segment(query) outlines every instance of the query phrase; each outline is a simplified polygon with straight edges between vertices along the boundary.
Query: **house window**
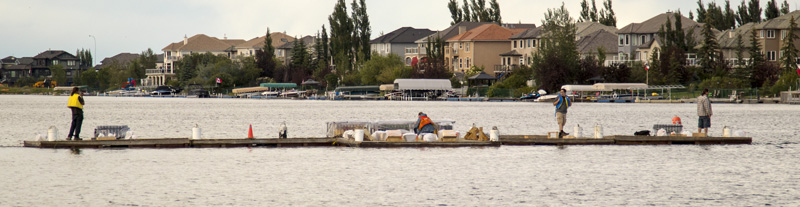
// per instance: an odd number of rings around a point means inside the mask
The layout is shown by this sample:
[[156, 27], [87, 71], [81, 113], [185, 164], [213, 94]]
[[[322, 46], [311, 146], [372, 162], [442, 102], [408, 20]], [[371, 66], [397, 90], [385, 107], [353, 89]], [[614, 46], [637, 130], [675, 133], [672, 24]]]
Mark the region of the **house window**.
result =
[[519, 65], [523, 65], [524, 63], [524, 58], [519, 58]]
[[625, 45], [630, 45], [630, 35], [625, 35]]
[[406, 65], [411, 65], [411, 58], [410, 57], [406, 57], [405, 59]]
[[516, 49], [517, 47], [517, 41], [512, 41], [512, 48]]
[[759, 36], [760, 38], [764, 38], [764, 30], [760, 30], [759, 32]]
[[767, 54], [767, 60], [771, 61], [775, 61], [776, 59], [776, 51], [768, 51]]
[[460, 58], [459, 59], [459, 68], [463, 68], [463, 64], [462, 60], [464, 59]]
[[525, 44], [523, 40], [519, 40], [519, 44], [521, 48], [525, 48]]
[[767, 38], [775, 38], [775, 30], [767, 30], [766, 34]]
[[459, 49], [463, 49], [463, 43], [460, 42], [458, 43]]
[[471, 67], [470, 58], [466, 58], [466, 65], [467, 67]]
[[66, 74], [66, 76], [71, 76], [72, 74], [72, 72], [71, 71], [67, 71]]
[[536, 40], [535, 39], [530, 41], [532, 41], [532, 47], [535, 48], [536, 46]]
[[781, 30], [781, 39], [785, 39], [787, 35], [787, 31], [785, 30]]
[[530, 41], [533, 41], [529, 39], [527, 42], [527, 47], [530, 47], [528, 48], [532, 47], [532, 43], [531, 45], [532, 42]]
[[469, 42], [465, 43], [466, 47], [465, 45], [465, 48], [468, 53], [470, 51], [470, 47], [471, 43]]
[[59, 62], [58, 60], [52, 60], [52, 65], [56, 65], [60, 63]]
[[646, 42], [646, 35], [642, 35], [640, 39], [641, 39], [640, 45], [641, 44], [645, 44]]
[[624, 45], [624, 35], [619, 35], [619, 45]]

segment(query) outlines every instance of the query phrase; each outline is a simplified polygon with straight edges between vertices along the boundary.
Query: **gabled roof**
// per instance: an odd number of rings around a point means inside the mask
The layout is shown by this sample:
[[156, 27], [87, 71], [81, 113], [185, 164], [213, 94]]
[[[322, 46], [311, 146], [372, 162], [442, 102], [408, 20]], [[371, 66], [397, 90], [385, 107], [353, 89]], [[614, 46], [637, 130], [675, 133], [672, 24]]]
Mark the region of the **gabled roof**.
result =
[[35, 59], [53, 59], [59, 57], [60, 60], [78, 60], [78, 58], [71, 54], [62, 50], [47, 50], [33, 57]]
[[[639, 23], [632, 23], [618, 30], [617, 33], [622, 34], [646, 34], [657, 33], [662, 26], [669, 19], [674, 23], [675, 21], [673, 12], [666, 12], [653, 17], [643, 22]], [[702, 25], [702, 24], [680, 15], [681, 24], [684, 29], [695, 26]]]
[[[272, 39], [272, 44], [275, 49], [286, 43], [291, 42], [295, 40], [295, 38], [284, 33], [278, 32], [274, 32], [269, 34]], [[260, 36], [262, 37], [257, 37], [242, 43], [235, 46], [238, 48], [263, 48], [265, 42], [266, 36]]]
[[409, 27], [403, 27], [396, 30], [372, 40], [370, 43], [413, 43], [415, 41], [426, 37], [436, 32], [430, 30], [426, 28], [420, 28], [420, 29]]
[[757, 30], [758, 29], [787, 29], [789, 26], [791, 17], [792, 18], [794, 18], [796, 24], [800, 25], [800, 10], [796, 10], [789, 13], [770, 20], [768, 20], [756, 25]]
[[576, 37], [586, 36], [587, 35], [592, 34], [600, 30], [603, 30], [612, 33], [616, 34], [618, 30], [616, 27], [608, 26], [602, 24], [597, 22], [581, 22], [575, 24], [576, 28]]
[[[301, 41], [308, 47], [313, 45], [316, 44], [316, 37], [308, 35], [299, 39]], [[277, 49], [282, 49], [286, 50], [294, 48], [294, 45], [295, 41], [293, 41], [285, 43], [278, 47], [275, 48]]]
[[422, 43], [426, 42], [428, 37], [434, 38], [439, 37], [444, 40], [447, 40], [455, 36], [459, 35], [459, 27], [464, 27], [467, 31], [475, 28], [482, 25], [488, 24], [492, 24], [494, 23], [484, 22], [460, 22], [445, 29], [441, 31], [437, 32], [434, 33], [426, 37], [421, 38], [415, 41], [415, 43]]
[[515, 50], [511, 50], [511, 51], [500, 54], [500, 56], [521, 56], [523, 55], [519, 53]]
[[544, 31], [543, 27], [536, 27], [538, 28], [527, 29], [526, 31], [518, 33], [514, 35], [513, 35], [508, 39], [532, 39], [537, 38], [544, 33]]
[[470, 80], [496, 80], [496, 78], [482, 71], [478, 74], [467, 78]]
[[8, 56], [8, 57], [1, 59], [0, 58], [0, 63], [7, 64], [17, 64], [17, 58], [13, 56]]
[[223, 51], [232, 47], [238, 44], [244, 43], [246, 41], [239, 39], [225, 39], [221, 40], [217, 38], [208, 36], [203, 34], [198, 34], [186, 39], [186, 44], [182, 41], [176, 42], [169, 45], [162, 49], [162, 51], [176, 51], [180, 50], [185, 51]]
[[503, 27], [511, 29], [531, 29], [536, 28], [536, 24], [531, 24], [515, 23], [505, 23], [501, 25], [503, 26]]
[[505, 28], [495, 24], [485, 24], [451, 38], [447, 40], [448, 42], [453, 41], [506, 41], [515, 34], [520, 33], [525, 31], [527, 29], [511, 29]]
[[101, 65], [98, 67], [102, 68], [108, 65], [116, 63], [117, 64], [125, 65], [129, 63], [131, 61], [135, 59], [139, 58], [140, 54], [128, 53], [121, 53], [111, 57], [105, 58], [101, 61]]
[[578, 52], [582, 54], [590, 54], [597, 53], [597, 49], [602, 47], [605, 51], [605, 53], [617, 53], [618, 49], [617, 42], [618, 38], [617, 34], [610, 32], [606, 30], [597, 30], [592, 33], [585, 36], [580, 37], [576, 44]]
[[717, 41], [721, 48], [737, 48], [737, 37], [741, 37], [743, 47], [746, 48], [750, 47], [751, 30], [755, 28], [756, 23], [751, 22], [740, 26], [735, 29], [731, 30], [727, 30], [720, 32], [717, 36]]
[[434, 32], [428, 29], [418, 29], [410, 27], [402, 27], [391, 32], [374, 39], [370, 41], [370, 44], [387, 43], [414, 43], [415, 41], [428, 36], [434, 33]]

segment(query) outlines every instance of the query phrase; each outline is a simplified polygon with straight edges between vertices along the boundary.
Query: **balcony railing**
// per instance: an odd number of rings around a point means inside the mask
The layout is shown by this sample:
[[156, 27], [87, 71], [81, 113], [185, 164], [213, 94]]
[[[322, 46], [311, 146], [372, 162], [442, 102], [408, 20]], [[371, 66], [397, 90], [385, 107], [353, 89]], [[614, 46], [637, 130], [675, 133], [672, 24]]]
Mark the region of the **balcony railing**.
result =
[[513, 70], [518, 68], [520, 66], [518, 65], [495, 65], [494, 72], [495, 73], [509, 73], [513, 71]]
[[167, 74], [174, 74], [174, 72], [173, 70], [165, 69], [146, 69], [146, 75], [150, 75]]

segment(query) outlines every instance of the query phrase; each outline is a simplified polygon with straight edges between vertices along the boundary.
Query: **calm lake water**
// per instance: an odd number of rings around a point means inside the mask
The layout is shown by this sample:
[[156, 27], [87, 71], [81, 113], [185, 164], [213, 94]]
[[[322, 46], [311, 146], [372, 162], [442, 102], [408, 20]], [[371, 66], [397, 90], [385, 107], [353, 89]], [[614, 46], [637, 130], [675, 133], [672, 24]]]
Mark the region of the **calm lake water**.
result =
[[[66, 137], [71, 117], [64, 96], [2, 95], [0, 99], [0, 127], [0, 191], [0, 206], [384, 206], [645, 206], [800, 206], [800, 106], [715, 104], [711, 135], [722, 135], [722, 126], [730, 126], [753, 137], [753, 145], [597, 146], [505, 146], [497, 148], [411, 149], [297, 148], [170, 149], [87, 149], [79, 150], [22, 148], [21, 142], [46, 133], [49, 126], [57, 126], [60, 137]], [[486, 127], [497, 126], [503, 134], [544, 134], [557, 128], [550, 103], [340, 101], [86, 97], [85, 119], [81, 136], [88, 139], [97, 125], [128, 125], [138, 137], [189, 137], [195, 123], [201, 127], [205, 138], [244, 138], [251, 123], [257, 138], [277, 137], [278, 125], [285, 120], [289, 128], [289, 137], [322, 137], [325, 133], [325, 122], [349, 120], [413, 120], [419, 111], [426, 112], [432, 119], [456, 120], [456, 129], [463, 132], [473, 124]], [[615, 104], [575, 103], [569, 112], [566, 131], [570, 132], [575, 124], [583, 126], [585, 135], [596, 123], [603, 124], [605, 135], [633, 133], [659, 123], [669, 123], [674, 114], [680, 116], [688, 130], [694, 131], [697, 121], [695, 104]]]

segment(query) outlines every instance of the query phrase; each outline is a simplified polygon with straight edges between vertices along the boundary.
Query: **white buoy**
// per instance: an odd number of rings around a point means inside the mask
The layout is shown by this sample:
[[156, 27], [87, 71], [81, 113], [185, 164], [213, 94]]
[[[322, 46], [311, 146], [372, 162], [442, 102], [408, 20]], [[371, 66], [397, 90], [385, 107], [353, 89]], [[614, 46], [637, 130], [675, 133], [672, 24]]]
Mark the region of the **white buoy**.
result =
[[730, 127], [726, 126], [724, 126], [723, 129], [723, 137], [731, 137], [731, 133], [732, 129]]
[[577, 138], [583, 137], [582, 134], [582, 129], [578, 123], [574, 128], [573, 133], [576, 139]]
[[354, 140], [358, 142], [362, 142], [364, 139], [364, 130], [362, 129], [355, 129], [354, 132]]
[[58, 137], [57, 128], [54, 126], [50, 126], [48, 130], [47, 137], [48, 141], [56, 141], [57, 137]]
[[499, 131], [495, 125], [490, 131], [489, 134], [490, 141], [499, 141]]
[[600, 139], [603, 138], [602, 125], [598, 124], [596, 124], [594, 130], [594, 138]]
[[195, 127], [192, 128], [192, 139], [198, 140], [196, 139], [201, 139], [201, 129], [200, 129], [198, 124], [196, 124]]

